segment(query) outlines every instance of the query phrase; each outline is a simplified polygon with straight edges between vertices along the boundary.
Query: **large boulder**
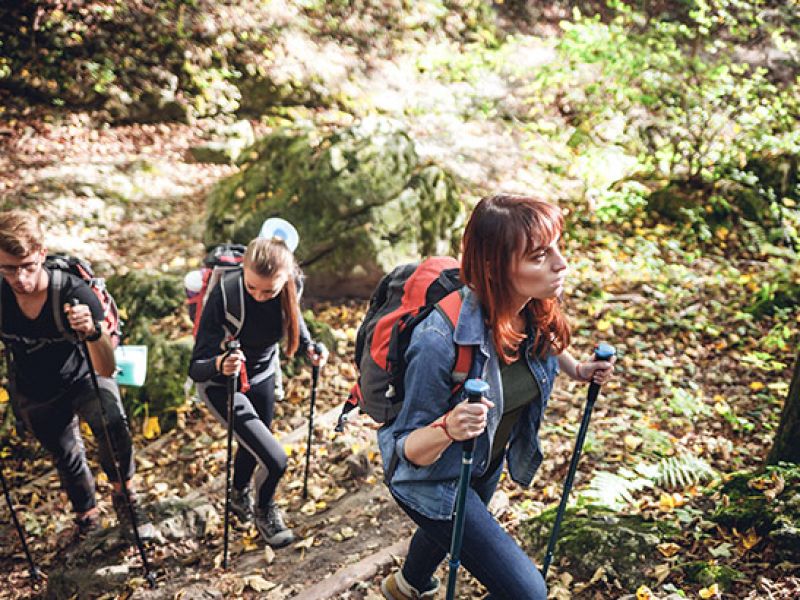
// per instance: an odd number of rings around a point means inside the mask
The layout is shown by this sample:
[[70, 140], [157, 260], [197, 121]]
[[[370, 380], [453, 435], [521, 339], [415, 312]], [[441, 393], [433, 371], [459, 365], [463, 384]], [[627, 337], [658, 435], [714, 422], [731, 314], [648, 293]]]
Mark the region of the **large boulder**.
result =
[[[554, 565], [561, 566], [579, 581], [589, 580], [601, 567], [628, 589], [635, 589], [653, 579], [653, 568], [663, 560], [656, 547], [677, 537], [678, 531], [675, 525], [667, 522], [649, 521], [637, 515], [622, 515], [601, 506], [588, 506], [581, 509], [570, 508], [566, 511], [555, 553]], [[557, 511], [553, 508], [528, 521], [522, 528], [522, 536], [526, 549], [531, 556], [541, 556], [547, 545]]]
[[296, 252], [308, 276], [306, 291], [316, 297], [368, 296], [380, 277], [399, 263], [416, 260], [425, 255], [457, 252], [464, 212], [454, 177], [435, 164], [421, 164], [412, 139], [397, 122], [380, 118], [370, 118], [348, 128], [323, 136], [317, 130], [280, 131], [260, 140], [246, 153], [239, 172], [218, 184], [209, 196], [206, 241], [209, 245], [224, 240], [246, 243], [254, 237], [265, 219], [274, 216], [285, 218], [296, 226], [300, 235], [300, 244]]

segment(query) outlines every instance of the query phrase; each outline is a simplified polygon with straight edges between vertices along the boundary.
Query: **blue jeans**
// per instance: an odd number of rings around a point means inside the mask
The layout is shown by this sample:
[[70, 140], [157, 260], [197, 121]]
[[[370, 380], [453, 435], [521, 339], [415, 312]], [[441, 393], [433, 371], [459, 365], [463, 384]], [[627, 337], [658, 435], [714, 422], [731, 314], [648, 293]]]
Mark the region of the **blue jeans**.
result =
[[[502, 471], [502, 463], [493, 472], [479, 479], [473, 479], [467, 493], [462, 547], [460, 554], [461, 564], [486, 587], [492, 600], [546, 600], [547, 592], [544, 581], [538, 569], [510, 535], [505, 532], [486, 507], [493, 494]], [[438, 566], [448, 553], [450, 548], [453, 521], [429, 519], [400, 502], [396, 502], [418, 526], [410, 544], [408, 554], [402, 570], [405, 580], [421, 592], [430, 588], [431, 579]]]

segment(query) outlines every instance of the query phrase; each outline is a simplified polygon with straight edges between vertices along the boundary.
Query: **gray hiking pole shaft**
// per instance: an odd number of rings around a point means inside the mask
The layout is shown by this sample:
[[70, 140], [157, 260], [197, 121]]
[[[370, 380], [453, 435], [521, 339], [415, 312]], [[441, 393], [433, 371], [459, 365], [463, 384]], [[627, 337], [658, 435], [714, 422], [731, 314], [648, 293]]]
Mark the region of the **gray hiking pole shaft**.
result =
[[[119, 453], [115, 442], [109, 431], [108, 419], [105, 407], [101, 395], [99, 385], [87, 341], [81, 337], [81, 344], [87, 363], [92, 383], [100, 410], [101, 420], [106, 440], [112, 454], [112, 460], [120, 485], [121, 491], [125, 499], [134, 534], [135, 543], [139, 552], [145, 573], [145, 578], [152, 589], [156, 587], [156, 580], [155, 575], [151, 570], [143, 543], [139, 534], [138, 521], [127, 487], [127, 483], [122, 473], [119, 461]], [[80, 304], [78, 298], [73, 298], [71, 302], [72, 306]]]
[[[317, 366], [312, 366], [312, 382], [308, 428], [308, 432], [306, 454], [303, 490], [302, 498], [307, 500], [308, 494], [308, 478], [310, 466], [310, 460], [313, 432], [313, 423], [316, 395], [320, 368]], [[320, 354], [324, 351], [324, 346], [320, 343], [314, 344], [315, 353]]]
[[12, 500], [9, 487], [3, 472], [2, 456], [0, 453], [0, 481], [2, 482], [3, 492], [7, 501], [12, 520], [14, 524], [21, 542], [22, 548], [28, 563], [29, 576], [34, 583], [38, 583], [41, 578], [40, 573], [34, 562], [26, 540], [25, 534], [19, 521]]
[[[230, 519], [232, 487], [232, 448], [234, 425], [233, 427], [234, 413], [234, 397], [236, 390], [236, 381], [239, 374], [238, 370], [228, 378], [227, 419], [227, 442], [226, 465], [226, 488], [224, 522], [223, 562], [222, 563], [224, 569], [228, 569], [229, 543]], [[232, 352], [240, 349], [240, 344], [238, 340], [230, 340], [227, 344], [227, 348], [226, 353], [221, 362]]]
[[[446, 596], [446, 600], [453, 600], [455, 596], [455, 590], [457, 578], [457, 572], [460, 565], [460, 554], [462, 542], [465, 516], [465, 503], [470, 481], [475, 439], [471, 438], [462, 442], [462, 464], [456, 501], [451, 540], [448, 578]], [[483, 395], [488, 391], [489, 385], [484, 381], [477, 379], [471, 379], [466, 382], [464, 387], [470, 403], [478, 403]]]
[[[564, 485], [561, 500], [557, 512], [542, 568], [542, 577], [546, 580], [547, 573], [552, 560], [559, 533], [561, 523], [563, 518], [587, 432], [592, 411], [600, 389], [599, 385], [593, 382], [589, 386], [586, 403], [582, 420], [576, 440], [575, 447], [570, 463], [567, 476]], [[613, 347], [605, 343], [600, 343], [595, 350], [595, 359], [603, 361], [609, 360], [617, 353]]]

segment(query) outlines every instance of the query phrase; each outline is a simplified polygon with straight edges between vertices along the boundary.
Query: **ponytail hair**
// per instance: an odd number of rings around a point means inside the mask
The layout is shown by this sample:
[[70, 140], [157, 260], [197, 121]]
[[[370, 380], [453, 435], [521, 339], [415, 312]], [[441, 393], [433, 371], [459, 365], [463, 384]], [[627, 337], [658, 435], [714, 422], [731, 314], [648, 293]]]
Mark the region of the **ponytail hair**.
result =
[[294, 356], [299, 346], [299, 316], [298, 283], [301, 279], [301, 272], [293, 254], [282, 240], [275, 238], [256, 238], [248, 244], [243, 260], [243, 266], [251, 270], [260, 276], [268, 277], [284, 271], [288, 274], [287, 282], [279, 293], [281, 306], [283, 326], [283, 333], [286, 337], [286, 353], [289, 357]]
[[[513, 320], [520, 307], [513, 305], [511, 268], [519, 258], [538, 247], [549, 245], [561, 235], [564, 223], [560, 208], [536, 198], [502, 194], [484, 198], [475, 207], [466, 226], [462, 242], [462, 256], [461, 276], [466, 285], [475, 293], [485, 311], [498, 356], [507, 364], [513, 361], [518, 354], [519, 346], [526, 336], [514, 330]], [[534, 327], [533, 353], [542, 358], [551, 353], [559, 354], [570, 345], [570, 328], [560, 306], [560, 301], [555, 298], [540, 299], [532, 298], [526, 306], [526, 316]]]

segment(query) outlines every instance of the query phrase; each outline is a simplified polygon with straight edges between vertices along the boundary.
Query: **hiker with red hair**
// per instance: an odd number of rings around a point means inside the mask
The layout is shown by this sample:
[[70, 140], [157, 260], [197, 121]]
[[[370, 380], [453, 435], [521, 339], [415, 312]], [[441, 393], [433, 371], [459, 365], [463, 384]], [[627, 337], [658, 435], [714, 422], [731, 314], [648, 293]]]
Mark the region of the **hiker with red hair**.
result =
[[[487, 507], [502, 473], [503, 462], [507, 463], [511, 480], [528, 487], [543, 459], [537, 435], [556, 375], [561, 371], [574, 380], [602, 384], [611, 378], [614, 361], [576, 360], [568, 351], [571, 332], [560, 301], [568, 269], [560, 241], [564, 223], [559, 207], [527, 196], [496, 195], [482, 199], [471, 214], [462, 242], [461, 277], [466, 287], [456, 326], [447, 322], [441, 311], [434, 310], [414, 330], [406, 352], [405, 395], [398, 417], [380, 429], [378, 435], [388, 487], [397, 503], [417, 525], [403, 568], [387, 576], [380, 586], [385, 597], [394, 600], [435, 597], [440, 586], [434, 574], [450, 547], [462, 452], [460, 442], [474, 438], [474, 463], [466, 498], [461, 560], [466, 569], [487, 588], [490, 598], [546, 600], [546, 584], [535, 564], [490, 513]], [[454, 392], [452, 372], [457, 346], [471, 346], [476, 349], [470, 376], [483, 379], [490, 387], [479, 403], [470, 403]]]

